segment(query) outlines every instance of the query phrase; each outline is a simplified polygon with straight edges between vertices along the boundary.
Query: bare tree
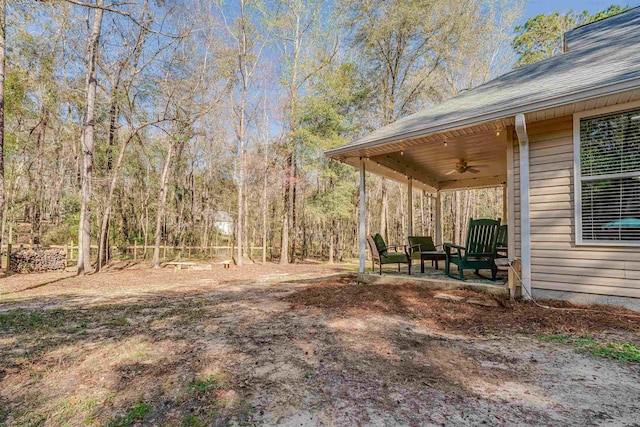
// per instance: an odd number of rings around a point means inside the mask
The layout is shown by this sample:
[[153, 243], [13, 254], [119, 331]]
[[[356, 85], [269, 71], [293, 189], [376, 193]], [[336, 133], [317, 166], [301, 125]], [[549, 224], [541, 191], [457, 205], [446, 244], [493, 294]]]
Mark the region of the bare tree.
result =
[[104, 12], [103, 7], [103, 0], [96, 0], [96, 7], [93, 11], [93, 22], [88, 42], [88, 62], [86, 76], [86, 104], [83, 123], [82, 138], [82, 155], [83, 161], [82, 174], [80, 220], [78, 239], [79, 243], [77, 271], [79, 275], [85, 274], [91, 267], [90, 258], [91, 236], [90, 211], [90, 203], [92, 195], [93, 162], [94, 140], [94, 121], [96, 101], [97, 77], [100, 37]]
[[236, 118], [236, 124], [235, 128], [237, 147], [236, 180], [238, 201], [237, 206], [236, 236], [237, 250], [237, 265], [243, 265], [243, 240], [245, 211], [244, 210], [245, 200], [246, 148], [247, 126], [247, 98], [252, 81], [252, 77], [260, 61], [262, 52], [267, 41], [266, 37], [260, 42], [258, 33], [249, 16], [248, 6], [252, 5], [246, 0], [239, 0], [239, 16], [233, 27], [228, 25], [223, 11], [222, 14], [227, 30], [236, 45], [237, 53], [237, 71], [239, 91], [239, 98], [234, 107], [234, 111]]
[[1, 249], [3, 239], [5, 218], [5, 181], [4, 158], [5, 126], [5, 92], [4, 88], [5, 84], [6, 43], [6, 0], [0, 0], [0, 224], [2, 224], [2, 232], [0, 232], [0, 247]]
[[[332, 61], [338, 50], [338, 40], [326, 37], [321, 28], [321, 13], [325, 4], [324, 0], [305, 1], [299, 0], [285, 0], [280, 3], [277, 14], [270, 19], [273, 35], [279, 40], [285, 63], [283, 80], [286, 93], [286, 112], [283, 122], [283, 134], [294, 135], [296, 123], [295, 117], [300, 92], [310, 79], [320, 72]], [[295, 256], [296, 206], [297, 164], [295, 143], [289, 142], [293, 146], [288, 148], [284, 178], [284, 208], [282, 220], [280, 264], [287, 264], [292, 256]]]

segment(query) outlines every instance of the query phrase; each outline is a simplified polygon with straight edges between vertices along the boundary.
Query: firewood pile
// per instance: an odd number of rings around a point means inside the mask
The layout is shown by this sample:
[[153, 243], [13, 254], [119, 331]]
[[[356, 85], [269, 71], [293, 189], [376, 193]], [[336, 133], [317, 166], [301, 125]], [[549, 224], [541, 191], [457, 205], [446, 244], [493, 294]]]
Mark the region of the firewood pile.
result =
[[59, 249], [36, 250], [26, 249], [11, 252], [10, 259], [10, 270], [19, 273], [41, 272], [64, 269], [66, 268], [66, 251]]

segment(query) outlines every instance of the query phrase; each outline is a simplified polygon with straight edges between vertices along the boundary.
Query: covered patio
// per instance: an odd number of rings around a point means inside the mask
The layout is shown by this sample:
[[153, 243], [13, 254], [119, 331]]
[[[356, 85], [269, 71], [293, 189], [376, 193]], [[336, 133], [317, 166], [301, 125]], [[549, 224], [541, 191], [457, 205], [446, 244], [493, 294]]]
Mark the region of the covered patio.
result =
[[[371, 262], [366, 253], [366, 236], [374, 233], [366, 228], [367, 171], [407, 185], [406, 218], [408, 235], [403, 242], [391, 243], [406, 243], [408, 236], [414, 235], [414, 190], [424, 191], [432, 200], [435, 207], [435, 231], [432, 237], [437, 247], [443, 246], [443, 221], [442, 198], [444, 192], [459, 190], [492, 187], [501, 187], [503, 195], [501, 223], [508, 226], [507, 258], [504, 258], [496, 281], [465, 271], [465, 281], [460, 281], [447, 276], [444, 271], [445, 261], [441, 260], [438, 269], [433, 268], [431, 261], [425, 261], [425, 271], [421, 272], [420, 260], [412, 260], [412, 279], [449, 286], [483, 285], [505, 287], [514, 297], [519, 291], [519, 284], [513, 271], [509, 274], [508, 259], [514, 260], [516, 256], [515, 232], [517, 216], [515, 210], [514, 142], [515, 118], [506, 118], [449, 130], [405, 136], [398, 138], [390, 127], [381, 129], [353, 144], [330, 151], [329, 155], [334, 159], [358, 168], [360, 172], [360, 260], [359, 271], [362, 276], [369, 275]], [[394, 276], [400, 275], [407, 279], [406, 268], [399, 273], [389, 266], [384, 274]], [[380, 131], [388, 131], [387, 137]], [[452, 271], [457, 271], [453, 264]]]

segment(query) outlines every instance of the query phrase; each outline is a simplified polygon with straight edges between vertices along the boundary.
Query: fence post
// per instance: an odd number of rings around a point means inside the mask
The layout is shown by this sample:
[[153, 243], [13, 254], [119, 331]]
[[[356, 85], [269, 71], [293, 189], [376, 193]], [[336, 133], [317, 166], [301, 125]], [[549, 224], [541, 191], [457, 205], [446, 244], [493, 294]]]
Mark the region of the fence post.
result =
[[138, 243], [134, 242], [133, 249], [133, 257], [134, 261], [137, 261], [137, 244]]
[[7, 258], [6, 271], [10, 271], [11, 269], [10, 261], [10, 257], [12, 249], [12, 247], [11, 243], [8, 243], [7, 246]]
[[190, 261], [191, 257], [191, 246], [189, 246], [188, 249], [188, 258]]
[[167, 244], [165, 240], [163, 248], [163, 261], [166, 261], [166, 256]]

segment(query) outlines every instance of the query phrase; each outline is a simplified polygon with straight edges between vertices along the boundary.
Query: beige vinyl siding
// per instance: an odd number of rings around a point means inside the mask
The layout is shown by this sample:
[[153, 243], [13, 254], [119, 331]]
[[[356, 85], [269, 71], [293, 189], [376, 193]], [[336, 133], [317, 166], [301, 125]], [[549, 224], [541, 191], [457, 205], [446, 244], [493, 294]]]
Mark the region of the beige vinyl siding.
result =
[[[531, 216], [531, 267], [533, 288], [619, 296], [640, 297], [640, 248], [604, 246], [575, 246], [573, 164], [573, 116], [567, 116], [529, 124], [528, 129], [530, 144], [530, 194]], [[516, 221], [516, 254], [520, 257], [521, 237], [520, 231], [519, 146], [515, 140], [514, 158]]]

